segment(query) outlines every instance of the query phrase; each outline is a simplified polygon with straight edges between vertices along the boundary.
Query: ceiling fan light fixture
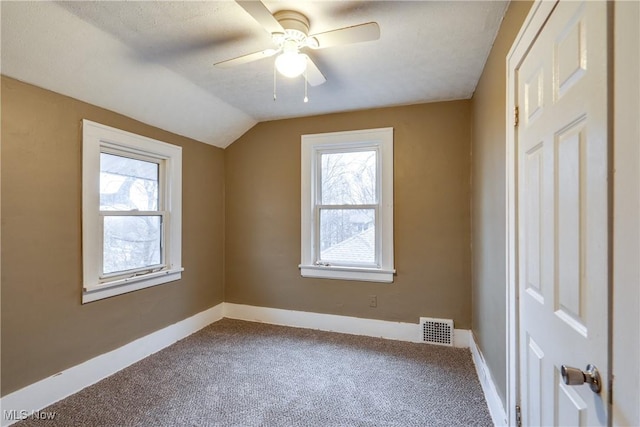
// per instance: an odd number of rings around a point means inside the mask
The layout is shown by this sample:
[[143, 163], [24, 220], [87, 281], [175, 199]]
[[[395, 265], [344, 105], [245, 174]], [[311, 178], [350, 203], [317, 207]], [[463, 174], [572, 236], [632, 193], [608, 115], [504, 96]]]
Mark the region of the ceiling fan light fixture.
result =
[[307, 55], [296, 52], [289, 52], [285, 51], [276, 58], [275, 63], [276, 69], [283, 75], [290, 78], [294, 78], [303, 74], [307, 66]]
[[272, 40], [276, 45], [280, 45], [283, 44], [286, 39], [285, 33], [283, 32], [275, 32], [273, 33], [272, 34]]
[[319, 44], [318, 40], [314, 37], [307, 37], [305, 40], [305, 45], [310, 48], [315, 49], [319, 48]]

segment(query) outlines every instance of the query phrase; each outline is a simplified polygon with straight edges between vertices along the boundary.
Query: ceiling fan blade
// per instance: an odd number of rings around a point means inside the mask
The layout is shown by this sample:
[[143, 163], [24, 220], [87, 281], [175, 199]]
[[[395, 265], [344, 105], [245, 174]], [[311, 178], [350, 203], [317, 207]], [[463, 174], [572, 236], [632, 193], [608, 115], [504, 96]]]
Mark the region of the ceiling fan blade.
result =
[[261, 1], [246, 1], [236, 0], [237, 3], [271, 34], [276, 33], [284, 33], [284, 29], [271, 13]]
[[275, 55], [279, 51], [276, 49], [269, 49], [249, 54], [216, 63], [213, 65], [219, 68], [227, 68], [255, 61]]
[[379, 25], [375, 22], [367, 23], [330, 31], [310, 36], [317, 40], [318, 46], [314, 49], [320, 49], [340, 45], [358, 43], [360, 42], [376, 40], [380, 38], [380, 30]]
[[306, 73], [306, 78], [309, 85], [313, 86], [317, 86], [322, 84], [326, 82], [326, 78], [325, 77], [315, 64], [309, 56], [308, 58]]

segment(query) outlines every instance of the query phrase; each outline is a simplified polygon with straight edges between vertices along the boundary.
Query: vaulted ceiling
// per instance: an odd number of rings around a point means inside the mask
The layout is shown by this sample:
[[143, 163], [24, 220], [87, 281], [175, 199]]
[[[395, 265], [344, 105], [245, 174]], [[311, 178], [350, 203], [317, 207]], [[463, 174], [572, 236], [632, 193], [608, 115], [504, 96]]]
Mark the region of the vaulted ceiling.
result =
[[256, 20], [234, 1], [174, 2], [141, 1], [1, 2], [1, 67], [2, 74], [112, 110], [149, 124], [219, 147], [226, 147], [259, 121], [407, 104], [471, 98], [507, 6], [504, 1], [264, 1], [269, 11], [296, 10], [306, 15], [310, 22], [310, 34], [376, 21], [381, 29], [379, 40], [312, 51], [311, 56], [328, 81], [324, 84], [308, 88], [309, 102], [304, 103], [304, 78], [277, 77], [277, 100], [273, 100], [274, 84], [274, 57], [225, 69], [212, 66], [216, 62], [273, 47], [271, 36]]

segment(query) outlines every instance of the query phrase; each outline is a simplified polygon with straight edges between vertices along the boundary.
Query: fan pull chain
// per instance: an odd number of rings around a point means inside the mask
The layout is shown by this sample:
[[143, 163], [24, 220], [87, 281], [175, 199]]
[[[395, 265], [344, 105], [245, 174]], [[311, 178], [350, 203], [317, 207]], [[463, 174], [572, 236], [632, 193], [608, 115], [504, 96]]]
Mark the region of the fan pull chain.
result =
[[276, 82], [277, 72], [275, 63], [274, 61], [274, 66], [273, 71], [274, 69], [273, 87], [273, 98], [274, 102], [275, 102], [277, 98], [276, 93]]
[[305, 104], [306, 103], [308, 102], [308, 98], [307, 94], [308, 92], [308, 88], [307, 69], [309, 67], [306, 67], [304, 72], [305, 88], [305, 95], [303, 100]]

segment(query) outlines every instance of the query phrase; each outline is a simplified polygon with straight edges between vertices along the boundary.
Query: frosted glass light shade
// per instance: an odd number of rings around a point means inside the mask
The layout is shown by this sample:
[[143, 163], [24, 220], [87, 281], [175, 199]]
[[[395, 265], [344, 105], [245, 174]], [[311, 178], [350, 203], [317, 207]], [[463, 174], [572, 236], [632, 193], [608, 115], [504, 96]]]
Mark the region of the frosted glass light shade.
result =
[[285, 52], [276, 57], [275, 63], [277, 70], [286, 77], [293, 78], [299, 76], [305, 71], [307, 64], [307, 56], [296, 52]]

